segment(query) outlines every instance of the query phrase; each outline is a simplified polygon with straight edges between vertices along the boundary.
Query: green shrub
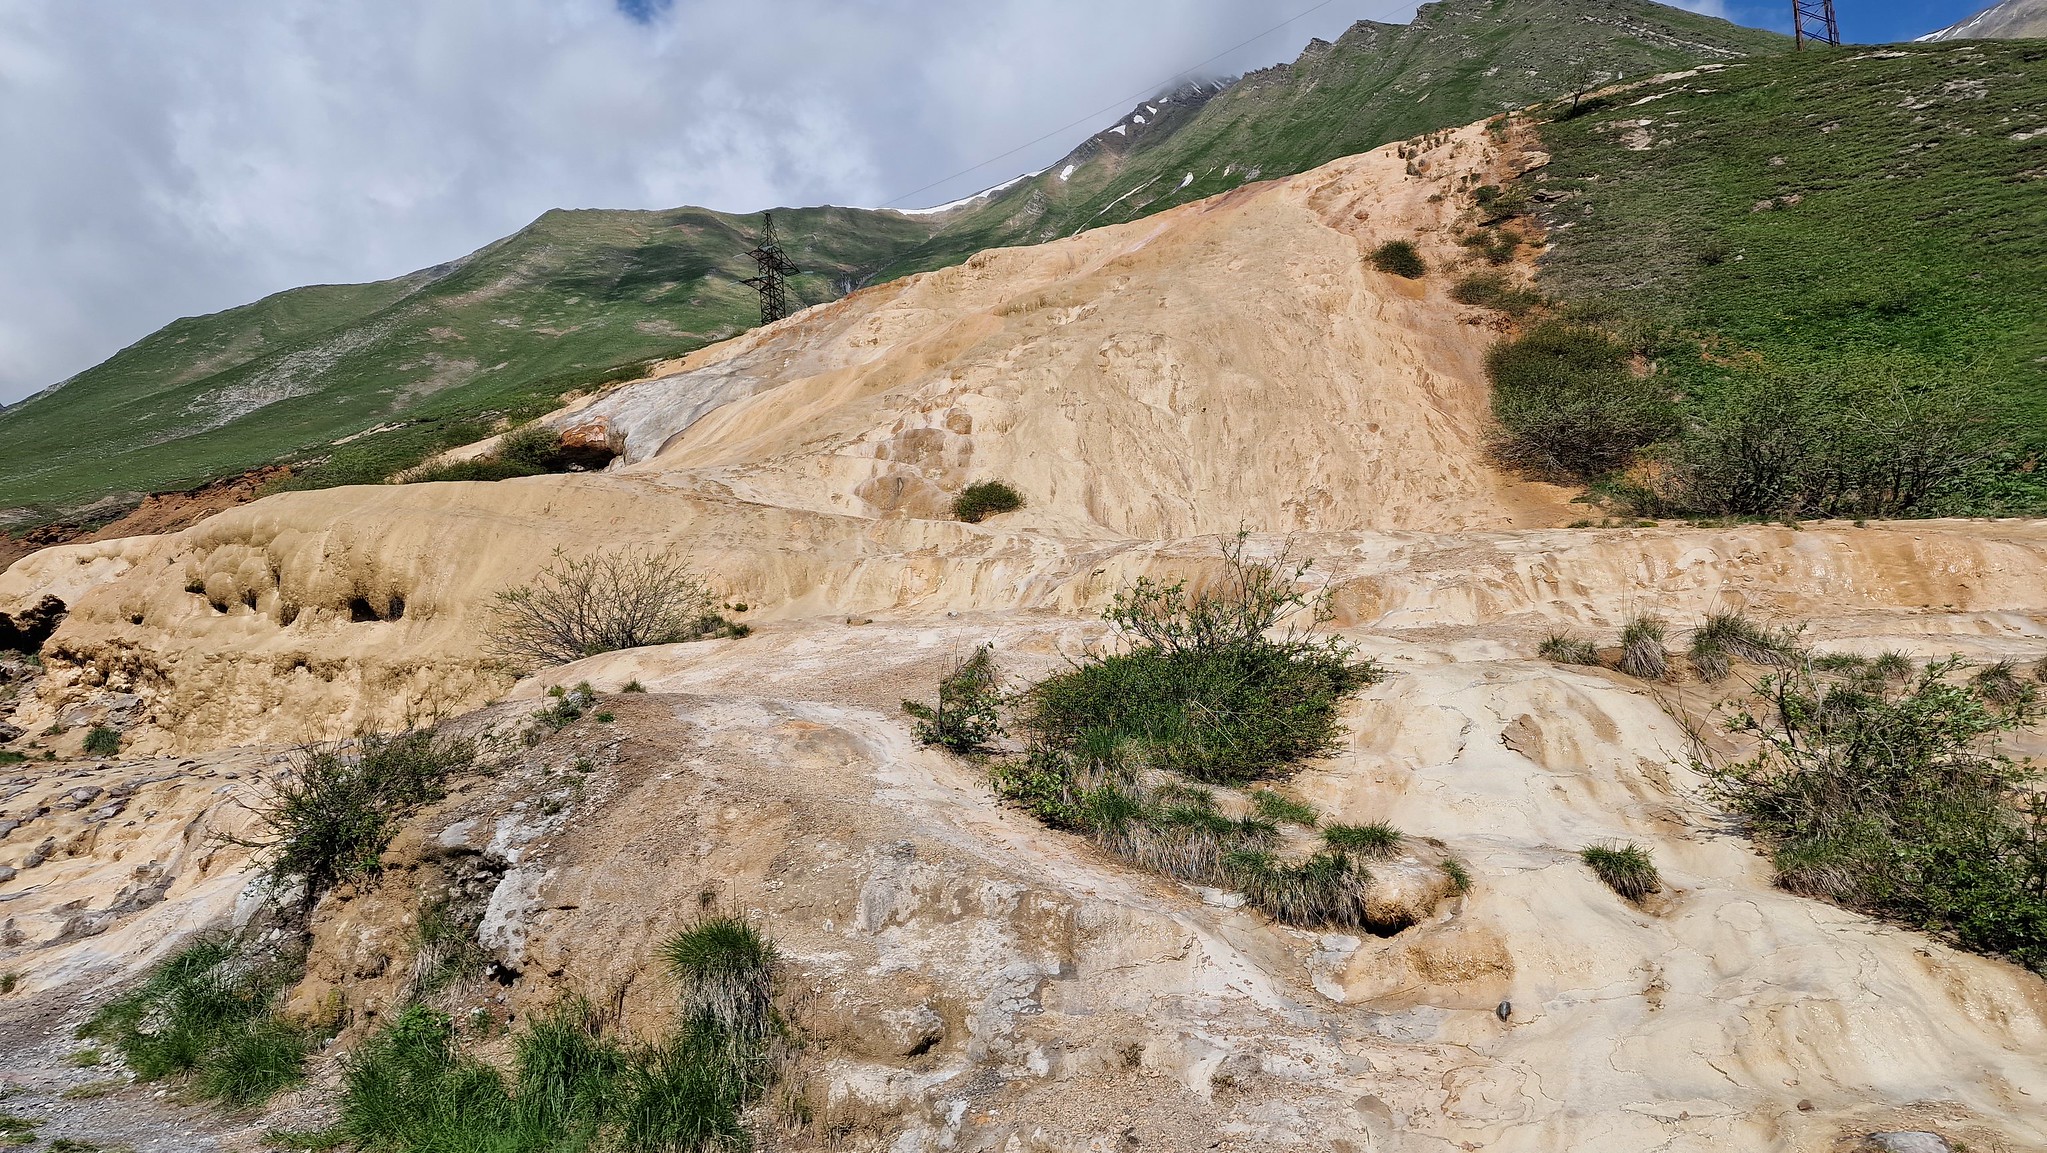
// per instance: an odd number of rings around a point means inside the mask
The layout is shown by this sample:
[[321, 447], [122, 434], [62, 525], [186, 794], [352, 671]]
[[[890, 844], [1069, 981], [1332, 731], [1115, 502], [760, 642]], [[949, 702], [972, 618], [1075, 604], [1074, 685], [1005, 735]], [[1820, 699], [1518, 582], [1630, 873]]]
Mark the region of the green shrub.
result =
[[1270, 789], [1260, 789], [1251, 793], [1255, 810], [1262, 819], [1277, 823], [1291, 823], [1313, 828], [1319, 822], [1320, 814], [1312, 805]]
[[9, 765], [21, 763], [28, 759], [25, 753], [9, 750], [0, 749], [0, 765]]
[[1451, 291], [1452, 298], [1466, 305], [1491, 308], [1521, 317], [1541, 306], [1543, 298], [1536, 290], [1518, 285], [1507, 273], [1491, 270], [1481, 270], [1462, 277], [1454, 285]]
[[1662, 618], [1652, 615], [1639, 615], [1629, 619], [1625, 624], [1621, 635], [1622, 654], [1617, 667], [1626, 674], [1646, 680], [1659, 680], [1666, 676], [1668, 655], [1664, 647], [1666, 627]]
[[1636, 844], [1629, 843], [1622, 846], [1588, 846], [1580, 852], [1581, 859], [1609, 888], [1629, 901], [1639, 901], [1661, 888], [1658, 873], [1649, 852]]
[[1266, 815], [1235, 821], [1221, 814], [1207, 785], [1239, 785], [1286, 776], [1301, 761], [1335, 747], [1340, 700], [1381, 676], [1377, 667], [1334, 638], [1315, 640], [1299, 625], [1272, 636], [1287, 619], [1303, 614], [1315, 625], [1328, 619], [1328, 601], [1299, 591], [1305, 563], [1248, 560], [1246, 533], [1225, 545], [1223, 576], [1201, 591], [1144, 580], [1118, 594], [1105, 614], [1131, 642], [1126, 653], [1090, 655], [1073, 669], [1041, 682], [1022, 696], [1019, 723], [1029, 751], [997, 764], [991, 774], [999, 793], [1055, 826], [1084, 833], [1108, 851], [1149, 869], [1196, 883], [1242, 887], [1252, 904], [1289, 923], [1359, 924], [1362, 897], [1344, 890], [1361, 887], [1369, 877], [1339, 852], [1304, 861], [1284, 861], [1268, 852], [1278, 820], [1314, 819], [1313, 811], [1266, 790], [1251, 800]]
[[1773, 630], [1751, 621], [1739, 612], [1709, 614], [1692, 635], [1687, 657], [1695, 670], [1706, 679], [1717, 681], [1729, 675], [1733, 659], [1760, 665], [1783, 666], [1801, 656], [1794, 635]]
[[991, 480], [971, 484], [961, 491], [953, 502], [952, 511], [956, 519], [970, 523], [977, 523], [989, 516], [1009, 512], [1024, 507], [1024, 497], [1003, 481]]
[[550, 563], [531, 584], [502, 589], [494, 595], [487, 632], [489, 652], [523, 668], [563, 664], [608, 651], [745, 634], [746, 626], [733, 624], [714, 610], [718, 602], [706, 583], [673, 553], [634, 550], [600, 551], [578, 559], [557, 548]]
[[1567, 632], [1551, 632], [1539, 646], [1538, 655], [1543, 659], [1565, 664], [1586, 665], [1597, 665], [1598, 661], [1596, 649], [1590, 642], [1578, 638]]
[[1410, 279], [1419, 279], [1427, 273], [1426, 265], [1412, 242], [1404, 239], [1385, 242], [1372, 251], [1369, 258], [1374, 268], [1382, 272]]
[[1653, 378], [1639, 378], [1629, 369], [1629, 347], [1596, 327], [1546, 320], [1519, 338], [1496, 345], [1486, 356], [1487, 370], [1493, 384], [1493, 411], [1503, 431], [1494, 448], [1504, 462], [1533, 472], [1592, 480], [1632, 465], [1642, 449], [1679, 431], [1674, 404]]
[[607, 448], [572, 448], [564, 444], [561, 432], [538, 421], [505, 433], [491, 451], [475, 458], [416, 468], [403, 477], [407, 483], [450, 481], [494, 481], [520, 477], [601, 468], [615, 455]]
[[902, 702], [903, 709], [916, 719], [915, 736], [924, 744], [942, 746], [962, 756], [981, 751], [1003, 733], [998, 712], [1002, 699], [992, 659], [992, 646], [983, 644], [972, 655], [956, 663], [939, 684], [936, 707], [908, 700]]
[[121, 735], [118, 730], [100, 724], [89, 731], [83, 742], [83, 752], [90, 756], [113, 756], [119, 753], [122, 743]]
[[1855, 375], [1748, 372], [1735, 376], [1695, 406], [1679, 438], [1667, 453], [1658, 495], [1673, 506], [1697, 513], [1826, 518], [1864, 518], [1921, 514], [1936, 503], [1945, 486], [1961, 482], [2003, 445], [2002, 433], [1982, 417], [1987, 401], [1980, 391], [1952, 381], [1925, 381], [1898, 370], [1872, 371], [1867, 365]]
[[297, 878], [303, 883], [307, 909], [336, 884], [375, 875], [381, 868], [379, 859], [403, 814], [419, 804], [439, 797], [446, 776], [472, 766], [476, 754], [472, 744], [421, 730], [392, 736], [370, 735], [351, 743], [301, 747], [292, 756], [292, 771], [278, 780], [259, 813], [264, 839], [247, 843], [263, 852], [266, 870], [274, 879]]
[[1362, 825], [1332, 824], [1323, 829], [1324, 842], [1332, 849], [1371, 858], [1389, 858], [1398, 854], [1403, 840], [1402, 834], [1391, 825], [1383, 822], [1375, 822]]
[[1995, 738], [2039, 719], [2034, 701], [1999, 705], [1952, 659], [1926, 665], [1904, 682], [1860, 669], [1830, 675], [1807, 663], [1761, 679], [1753, 703], [1734, 718], [1733, 729], [1759, 745], [1751, 760], [1713, 769], [1720, 795], [1769, 848], [1784, 888], [1946, 935], [1972, 949], [2006, 956], [2037, 971], [2047, 968], [2047, 807], [2038, 798], [2036, 773], [1999, 751]]
[[200, 1096], [234, 1106], [258, 1104], [303, 1078], [303, 1064], [314, 1040], [306, 1031], [273, 1015], [279, 995], [298, 975], [296, 966], [275, 960], [259, 961], [226, 937], [210, 937], [192, 945], [157, 966], [139, 987], [103, 1005], [79, 1030], [79, 1036], [101, 1040], [115, 1047], [138, 1078], [147, 1082], [182, 1073], [193, 1073], [193, 1087]]

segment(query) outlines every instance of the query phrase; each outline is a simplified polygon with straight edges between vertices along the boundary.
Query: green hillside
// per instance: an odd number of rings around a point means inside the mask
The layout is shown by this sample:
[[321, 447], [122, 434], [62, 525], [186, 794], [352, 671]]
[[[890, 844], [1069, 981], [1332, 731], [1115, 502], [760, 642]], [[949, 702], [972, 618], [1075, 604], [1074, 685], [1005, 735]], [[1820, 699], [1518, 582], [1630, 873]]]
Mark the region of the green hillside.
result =
[[[58, 388], [0, 413], [0, 525], [36, 523], [94, 508], [114, 512], [148, 492], [182, 488], [280, 460], [302, 465], [296, 485], [376, 481], [442, 445], [480, 434], [479, 416], [536, 414], [565, 391], [741, 331], [756, 320], [756, 301], [738, 281], [755, 219], [682, 208], [670, 212], [558, 211], [462, 260], [383, 283], [296, 289], [235, 310], [174, 323]], [[955, 263], [988, 246], [1032, 243], [1138, 217], [1252, 181], [1295, 173], [1333, 158], [1554, 95], [1580, 73], [1631, 75], [1782, 47], [1784, 38], [1638, 0], [1453, 0], [1423, 7], [1411, 26], [1360, 23], [1333, 44], [1315, 42], [1296, 63], [1253, 73], [1222, 89], [1200, 85], [1147, 103], [1043, 174], [960, 210], [928, 217], [835, 207], [778, 214], [790, 254], [807, 272], [793, 287], [803, 304], [835, 298], [847, 285]]]
[[2047, 448], [2047, 138], [2047, 43], [1985, 41], [1808, 52], [1756, 60], [1674, 83], [1637, 88], [1539, 126], [1553, 163], [1530, 180], [1552, 240], [1540, 282], [1549, 295], [1604, 313], [1655, 351], [1696, 412], [1742, 381], [1764, 374], [1817, 383], [1837, 396], [1878, 381], [1910, 395], [1966, 397], [1976, 423], [2000, 430], [1998, 451], [1923, 512], [2036, 511], [2047, 504], [2037, 460]]
[[[1396, 140], [1476, 120], [1568, 91], [1581, 68], [1606, 78], [1636, 76], [1785, 49], [1788, 38], [1641, 0], [1450, 0], [1421, 7], [1410, 25], [1358, 22], [1334, 43], [1316, 41], [1296, 62], [1247, 75], [1184, 118], [1179, 114], [1199, 93], [1176, 93], [1174, 102], [1150, 101], [1037, 176], [949, 216], [941, 233], [892, 262], [885, 277], [949, 265], [989, 246], [1042, 242], [1092, 227], [1124, 222], [1261, 179], [1289, 175]], [[1172, 131], [1159, 132], [1161, 114]]]
[[[547, 407], [559, 392], [652, 357], [680, 353], [756, 324], [758, 299], [737, 280], [752, 270], [742, 256], [759, 219], [682, 208], [667, 212], [553, 211], [518, 233], [451, 264], [371, 285], [302, 287], [215, 315], [177, 321], [63, 385], [0, 414], [0, 523], [41, 519], [101, 500], [187, 486], [283, 458], [331, 457], [328, 480], [373, 479], [438, 442], [437, 423]], [[804, 275], [792, 280], [792, 294], [805, 304], [829, 300], [935, 226], [926, 219], [860, 209], [825, 208], [778, 212], [778, 230]], [[407, 425], [335, 448], [331, 442], [399, 421]]]

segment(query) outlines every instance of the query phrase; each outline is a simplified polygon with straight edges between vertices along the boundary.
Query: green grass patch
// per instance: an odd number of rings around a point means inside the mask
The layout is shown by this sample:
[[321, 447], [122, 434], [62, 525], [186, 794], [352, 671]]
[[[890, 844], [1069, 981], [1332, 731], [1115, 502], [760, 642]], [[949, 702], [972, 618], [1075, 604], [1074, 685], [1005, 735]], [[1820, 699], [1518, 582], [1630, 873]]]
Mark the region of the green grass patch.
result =
[[113, 756], [119, 753], [122, 741], [119, 731], [107, 726], [101, 725], [92, 728], [84, 739], [82, 750], [87, 756]]
[[1538, 649], [1538, 655], [1543, 659], [1558, 663], [1590, 666], [1599, 664], [1595, 645], [1568, 632], [1553, 632], [1545, 637]]
[[706, 1151], [747, 1149], [746, 1111], [779, 1074], [780, 1023], [770, 1002], [777, 952], [758, 930], [742, 919], [710, 912], [662, 946], [680, 990], [677, 1024], [666, 1037], [637, 1044], [606, 1032], [602, 1019], [584, 1002], [569, 999], [513, 1036], [513, 1067], [505, 1073], [465, 1050], [449, 1017], [414, 1003], [345, 1059], [340, 1121], [318, 1138], [337, 1137], [368, 1153], [432, 1153], [453, 1149], [486, 1149], [498, 1153], [580, 1153], [584, 1151]]
[[1452, 298], [1464, 304], [1495, 309], [1517, 317], [1526, 315], [1544, 303], [1541, 292], [1520, 286], [1508, 274], [1495, 270], [1482, 270], [1465, 275], [1454, 284], [1451, 291]]
[[1400, 832], [1388, 823], [1375, 822], [1361, 825], [1333, 824], [1323, 829], [1323, 839], [1330, 848], [1370, 858], [1387, 858], [1398, 854], [1404, 838]]
[[1787, 54], [1743, 62], [1711, 76], [1647, 85], [1539, 125], [1551, 162], [1541, 173], [1550, 243], [1539, 284], [1549, 296], [1595, 308], [1657, 364], [1663, 389], [1680, 399], [1686, 436], [1665, 465], [1684, 483], [1659, 497], [1674, 507], [1762, 516], [1901, 516], [2023, 513], [2047, 508], [2047, 342], [2047, 199], [2047, 138], [2026, 135], [2047, 120], [2047, 48], [2021, 41], [1889, 46], [1882, 55], [1858, 49]]
[[235, 1107], [256, 1105], [303, 1078], [303, 1064], [315, 1040], [306, 1030], [274, 1015], [279, 995], [299, 975], [295, 964], [258, 958], [226, 937], [214, 937], [188, 947], [158, 966], [139, 987], [103, 1005], [79, 1030], [80, 1036], [100, 1040], [116, 1048], [140, 1080], [153, 1081], [176, 1075], [189, 1075], [192, 1090], [201, 1097]]
[[1327, 600], [1300, 590], [1306, 566], [1289, 560], [1255, 561], [1247, 557], [1248, 538], [1242, 534], [1225, 546], [1223, 576], [1199, 590], [1144, 579], [1118, 594], [1105, 614], [1130, 642], [1126, 652], [1092, 654], [1071, 670], [1044, 680], [1020, 696], [1015, 727], [1026, 737], [1027, 754], [997, 762], [991, 772], [999, 793], [1054, 826], [1082, 833], [1111, 852], [1151, 870], [1191, 882], [1240, 889], [1255, 906], [1288, 923], [1366, 926], [1361, 892], [1370, 875], [1361, 863], [1337, 848], [1292, 860], [1274, 850], [1278, 822], [1313, 823], [1314, 809], [1267, 789], [1246, 797], [1255, 815], [1235, 819], [1224, 813], [1211, 786], [1235, 787], [1284, 778], [1303, 761], [1332, 749], [1340, 733], [1339, 702], [1382, 674], [1337, 638], [1316, 638], [1299, 624], [1274, 637], [1281, 623], [1300, 614], [1317, 624], [1327, 619]]

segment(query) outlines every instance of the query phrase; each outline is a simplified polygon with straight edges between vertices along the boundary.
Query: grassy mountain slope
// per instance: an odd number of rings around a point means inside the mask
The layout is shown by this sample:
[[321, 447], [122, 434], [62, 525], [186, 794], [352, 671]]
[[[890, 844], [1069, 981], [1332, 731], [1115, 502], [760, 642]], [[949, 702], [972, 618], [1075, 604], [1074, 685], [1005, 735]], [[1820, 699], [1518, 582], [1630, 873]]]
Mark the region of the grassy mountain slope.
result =
[[[334, 456], [340, 479], [374, 479], [383, 465], [413, 458], [436, 437], [434, 423], [548, 406], [560, 392], [621, 366], [690, 349], [753, 325], [758, 298], [736, 280], [752, 271], [742, 256], [759, 221], [694, 208], [662, 212], [558, 211], [460, 261], [376, 284], [298, 288], [234, 310], [174, 323], [64, 384], [0, 414], [0, 521], [33, 519], [105, 498], [190, 485], [288, 456]], [[829, 300], [935, 226], [927, 219], [859, 209], [788, 210], [777, 215], [784, 243], [805, 274], [792, 282], [792, 293], [805, 304]], [[410, 423], [333, 450], [332, 442], [386, 423]]]
[[[1567, 91], [1580, 67], [1607, 78], [1639, 75], [1785, 48], [1787, 38], [1641, 0], [1448, 0], [1422, 7], [1408, 26], [1360, 21], [1334, 43], [1316, 41], [1296, 62], [1247, 75], [1179, 121], [1199, 93], [1173, 93], [1174, 100], [1148, 102], [1041, 174], [947, 217], [944, 231], [891, 263], [884, 277], [949, 265], [987, 246], [1040, 242], [1092, 227], [1130, 220], [1258, 180], [1294, 173], [1389, 142], [1478, 119]], [[1159, 132], [1159, 114], [1170, 117], [1173, 131]]]
[[1971, 39], [2007, 39], [2047, 37], [2047, 0], [2005, 0], [1962, 21], [1922, 37], [1923, 41], [1941, 41]]
[[2047, 42], [1980, 42], [1812, 52], [1754, 60], [1686, 80], [1628, 91], [1540, 128], [1554, 161], [1528, 185], [1539, 193], [1551, 237], [1541, 281], [1550, 294], [1615, 310], [1641, 327], [1685, 336], [1665, 361], [1691, 396], [1708, 396], [1738, 373], [1757, 368], [1851, 381], [1883, 376], [1922, 390], [1968, 385], [1985, 393], [1981, 417], [2006, 424], [2018, 451], [2005, 469], [1949, 511], [2037, 508], [2047, 493], [2023, 461], [2047, 449], [2047, 203]]

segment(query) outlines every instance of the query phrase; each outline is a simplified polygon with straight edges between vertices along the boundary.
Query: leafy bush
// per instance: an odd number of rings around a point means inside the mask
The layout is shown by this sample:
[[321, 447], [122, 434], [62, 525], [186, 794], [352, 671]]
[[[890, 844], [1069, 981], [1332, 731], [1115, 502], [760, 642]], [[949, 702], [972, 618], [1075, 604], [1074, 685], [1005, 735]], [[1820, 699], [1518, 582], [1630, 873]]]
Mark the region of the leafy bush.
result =
[[1307, 566], [1287, 559], [1259, 563], [1246, 558], [1247, 534], [1224, 546], [1224, 576], [1200, 592], [1144, 580], [1118, 594], [1105, 614], [1132, 642], [1129, 652], [1090, 656], [1074, 669], [1041, 682], [1022, 697], [1019, 725], [1029, 744], [1027, 755], [999, 763], [992, 774], [999, 792], [1054, 825], [1086, 834], [1110, 852], [1167, 875], [1203, 884], [1240, 887], [1254, 905], [1289, 923], [1359, 924], [1366, 873], [1338, 851], [1306, 861], [1283, 861], [1269, 852], [1277, 820], [1313, 820], [1314, 811], [1266, 790], [1250, 799], [1265, 815], [1235, 821], [1220, 812], [1208, 784], [1237, 785], [1284, 776], [1300, 761], [1331, 749], [1338, 735], [1337, 706], [1344, 697], [1379, 678], [1379, 670], [1336, 639], [1315, 640], [1297, 626], [1274, 638], [1280, 623], [1300, 613], [1318, 625], [1328, 618], [1327, 600], [1299, 591]]
[[1565, 664], [1595, 665], [1599, 662], [1595, 647], [1589, 642], [1578, 638], [1567, 632], [1552, 632], [1543, 640], [1537, 653], [1543, 659]]
[[494, 594], [487, 642], [493, 654], [524, 667], [562, 664], [607, 651], [744, 634], [745, 626], [734, 624], [715, 611], [718, 601], [705, 582], [674, 554], [626, 549], [573, 558], [557, 548], [549, 565], [531, 584], [504, 589]]
[[1629, 466], [1644, 447], [1678, 431], [1675, 406], [1653, 378], [1637, 378], [1628, 366], [1629, 350], [1621, 341], [1594, 327], [1553, 320], [1541, 322], [1520, 338], [1496, 345], [1487, 355], [1486, 366], [1494, 387], [1493, 411], [1504, 432], [1494, 447], [1503, 462], [1541, 474], [1559, 474], [1589, 481]]
[[953, 502], [952, 511], [957, 519], [970, 523], [977, 523], [989, 516], [1013, 511], [1022, 507], [1025, 502], [1021, 494], [1004, 482], [991, 480], [971, 484], [961, 491]]
[[741, 1150], [750, 1144], [743, 1114], [775, 1078], [776, 1021], [769, 1001], [776, 950], [749, 923], [737, 918], [710, 913], [665, 945], [671, 972], [681, 983], [680, 1025], [669, 1036], [641, 1046], [604, 1035], [601, 1018], [584, 1001], [566, 1000], [513, 1039], [514, 1062], [509, 1077], [462, 1049], [450, 1018], [415, 1003], [345, 1060], [341, 1116], [334, 1133], [368, 1153], [425, 1153], [446, 1150], [488, 1150], [506, 1153], [568, 1153]]
[[1902, 683], [1866, 668], [1827, 675], [1810, 662], [1761, 679], [1752, 707], [1734, 716], [1731, 728], [1758, 743], [1751, 760], [1713, 770], [1722, 796], [1773, 852], [1780, 886], [1951, 937], [1967, 948], [2004, 955], [2037, 971], [2047, 971], [2047, 808], [2035, 786], [2037, 775], [1998, 750], [1995, 738], [2039, 719], [2034, 701], [1995, 704], [1954, 659], [1927, 664]]
[[1801, 656], [1794, 635], [1775, 631], [1751, 621], [1739, 612], [1708, 615], [1692, 635], [1688, 653], [1689, 662], [1702, 677], [1716, 681], [1725, 678], [1731, 670], [1730, 661], [1738, 660], [1753, 664], [1782, 666]]
[[993, 664], [991, 646], [982, 645], [970, 656], [958, 662], [940, 682], [936, 707], [908, 700], [902, 702], [903, 709], [916, 718], [915, 735], [925, 745], [940, 745], [963, 756], [983, 750], [1003, 732], [998, 713], [1002, 699]]
[[1983, 419], [1987, 399], [1976, 390], [1952, 381], [1925, 381], [1894, 370], [1873, 371], [1866, 368], [1855, 376], [1750, 372], [1734, 377], [1696, 407], [1669, 453], [1659, 495], [1674, 506], [1694, 512], [1759, 516], [1872, 517], [1911, 515], [1934, 506], [1944, 487], [1964, 480], [2004, 443], [1998, 428]]
[[97, 725], [89, 731], [83, 742], [83, 752], [90, 756], [113, 756], [119, 753], [122, 743], [121, 735], [118, 730], [104, 725]]
[[1621, 636], [1622, 655], [1617, 667], [1626, 674], [1646, 680], [1660, 680], [1667, 674], [1667, 653], [1664, 647], [1666, 627], [1662, 618], [1652, 615], [1641, 615], [1630, 618], [1625, 624]]
[[1493, 308], [1518, 317], [1528, 313], [1543, 303], [1542, 295], [1534, 289], [1521, 287], [1506, 273], [1490, 270], [1483, 270], [1466, 275], [1457, 281], [1450, 292], [1454, 300], [1467, 305]]
[[1388, 823], [1375, 822], [1362, 825], [1332, 824], [1323, 830], [1324, 841], [1332, 849], [1374, 858], [1390, 858], [1398, 853], [1403, 840], [1402, 834]]
[[393, 736], [371, 735], [351, 743], [301, 747], [292, 756], [292, 772], [279, 780], [259, 814], [265, 839], [247, 843], [264, 852], [266, 872], [277, 879], [298, 878], [304, 885], [304, 904], [309, 908], [335, 884], [375, 875], [381, 868], [379, 859], [404, 813], [420, 803], [439, 798], [444, 778], [473, 764], [476, 750], [469, 742], [436, 736], [432, 731], [414, 731]]
[[1580, 852], [1581, 860], [1612, 890], [1629, 901], [1638, 901], [1661, 888], [1656, 868], [1648, 851], [1632, 842], [1622, 846], [1588, 846]]
[[1373, 266], [1379, 271], [1409, 279], [1419, 279], [1427, 273], [1426, 265], [1412, 242], [1404, 239], [1385, 242], [1374, 249], [1369, 258]]
[[188, 947], [157, 966], [138, 988], [102, 1006], [79, 1030], [79, 1036], [98, 1039], [116, 1047], [139, 1079], [150, 1081], [181, 1073], [194, 1073], [193, 1087], [201, 1096], [235, 1106], [256, 1104], [303, 1078], [303, 1064], [314, 1040], [306, 1031], [274, 1015], [278, 996], [297, 976], [296, 967], [275, 961], [258, 962], [225, 937], [212, 937]]

